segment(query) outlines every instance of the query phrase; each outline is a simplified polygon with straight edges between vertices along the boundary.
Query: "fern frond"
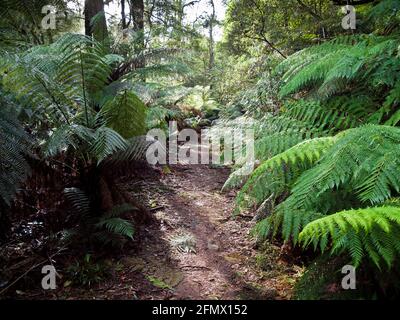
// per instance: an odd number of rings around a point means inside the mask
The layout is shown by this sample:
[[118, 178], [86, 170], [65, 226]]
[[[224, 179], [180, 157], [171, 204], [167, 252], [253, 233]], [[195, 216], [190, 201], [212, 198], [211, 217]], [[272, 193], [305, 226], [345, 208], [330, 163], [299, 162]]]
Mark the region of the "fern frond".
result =
[[148, 140], [147, 136], [139, 136], [126, 140], [127, 146], [125, 149], [115, 152], [103, 161], [100, 165], [104, 168], [110, 168], [118, 166], [119, 167], [123, 166], [124, 164], [128, 165], [133, 162], [138, 161], [146, 161], [146, 154], [148, 149], [156, 140]]
[[105, 59], [105, 53], [99, 44], [84, 36], [75, 34], [68, 34], [57, 41], [56, 45], [63, 54], [57, 77], [57, 81], [63, 85], [65, 91], [64, 92], [71, 100], [78, 101], [80, 105], [87, 109], [94, 103], [95, 95], [103, 89], [111, 72], [111, 69]]
[[237, 196], [237, 204], [239, 211], [243, 206], [247, 207], [251, 204], [259, 204], [264, 200], [272, 193], [279, 195], [287, 186], [291, 182], [303, 171], [310, 167], [314, 163], [319, 160], [322, 154], [335, 143], [335, 137], [325, 137], [304, 141], [289, 149], [273, 157], [262, 164], [255, 170]]
[[[310, 208], [318, 201], [318, 197], [324, 194], [327, 190], [331, 190], [342, 185], [352, 185], [359, 189], [359, 197], [363, 202], [378, 203], [391, 197], [392, 189], [398, 190], [399, 186], [397, 179], [399, 167], [387, 165], [379, 166], [387, 157], [395, 157], [400, 151], [398, 145], [400, 138], [400, 129], [393, 127], [368, 125], [363, 127], [347, 130], [339, 135], [335, 144], [326, 153], [316, 166], [301, 175], [292, 190], [292, 194], [285, 202], [292, 208]], [[376, 169], [370, 166], [377, 164]], [[378, 188], [385, 185], [384, 189]]]
[[49, 157], [54, 156], [63, 151], [65, 151], [70, 147], [76, 150], [78, 150], [84, 146], [89, 146], [93, 144], [96, 138], [95, 133], [92, 129], [79, 125], [63, 125], [53, 131], [44, 146], [44, 155]]
[[117, 131], [122, 136], [127, 139], [136, 136], [143, 135], [145, 131], [146, 107], [142, 101], [132, 92], [126, 90], [118, 94], [104, 105], [101, 110], [101, 114], [104, 116], [107, 126]]
[[94, 155], [94, 156], [98, 161], [99, 164], [105, 159], [116, 152], [124, 150], [127, 148], [127, 144], [126, 140], [122, 137], [115, 131], [110, 128], [106, 127], [101, 127], [96, 130], [94, 137], [94, 141], [90, 148], [89, 152]]
[[134, 228], [132, 224], [126, 220], [120, 218], [113, 217], [109, 218], [102, 218], [96, 225], [97, 228], [106, 228], [109, 232], [114, 233], [121, 236], [127, 237], [132, 239], [133, 237], [134, 232]]
[[321, 99], [331, 98], [334, 94], [346, 93], [350, 88], [366, 92], [383, 89], [387, 86], [393, 87], [398, 78], [397, 76], [400, 66], [397, 56], [398, 52], [398, 39], [394, 37], [386, 37], [371, 35], [353, 36], [345, 41], [332, 41], [305, 49], [291, 56], [277, 68], [277, 72], [285, 72], [279, 96], [284, 97], [305, 90], [311, 95], [313, 94]]
[[0, 113], [0, 137], [1, 141], [0, 148], [0, 202], [4, 202], [8, 206], [10, 204], [18, 190], [19, 186], [23, 183], [30, 173], [30, 168], [26, 159], [30, 154], [31, 146], [32, 142], [16, 118], [2, 110]]
[[73, 208], [75, 210], [83, 217], [87, 216], [90, 214], [91, 206], [90, 201], [88, 197], [85, 193], [85, 192], [78, 188], [68, 188], [64, 189], [64, 194], [66, 198], [69, 202]]
[[[319, 244], [320, 251], [330, 250], [333, 253], [338, 254], [346, 251], [351, 255], [354, 266], [359, 266], [363, 258], [369, 258], [379, 269], [384, 261], [388, 267], [392, 267], [395, 260], [400, 255], [400, 247], [398, 244], [400, 233], [400, 209], [396, 207], [385, 206], [362, 209], [349, 210], [336, 213], [309, 223], [300, 234], [299, 238], [305, 248], [313, 243], [315, 250]], [[327, 237], [332, 242], [332, 246], [328, 246]]]

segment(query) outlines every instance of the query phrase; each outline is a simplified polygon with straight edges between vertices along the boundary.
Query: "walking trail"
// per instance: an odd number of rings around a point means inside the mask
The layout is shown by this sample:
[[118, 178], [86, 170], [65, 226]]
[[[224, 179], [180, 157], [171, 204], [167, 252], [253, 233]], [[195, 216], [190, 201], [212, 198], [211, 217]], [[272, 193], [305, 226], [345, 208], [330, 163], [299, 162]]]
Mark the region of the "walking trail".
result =
[[[156, 217], [156, 221], [140, 232], [138, 250], [122, 258], [120, 262], [124, 266], [120, 282], [130, 284], [124, 289], [130, 289], [135, 298], [142, 299], [289, 299], [295, 278], [300, 274], [300, 269], [284, 260], [285, 254], [280, 247], [269, 245], [264, 246], [263, 251], [257, 250], [255, 241], [250, 235], [250, 230], [254, 225], [250, 215], [232, 216], [235, 192], [221, 193], [221, 188], [229, 174], [229, 169], [204, 165], [177, 165], [164, 170], [162, 179], [152, 182], [146, 179], [141, 182], [134, 182], [125, 184], [126, 189], [145, 197], [148, 205]], [[110, 289], [112, 295], [122, 291], [114, 287]]]

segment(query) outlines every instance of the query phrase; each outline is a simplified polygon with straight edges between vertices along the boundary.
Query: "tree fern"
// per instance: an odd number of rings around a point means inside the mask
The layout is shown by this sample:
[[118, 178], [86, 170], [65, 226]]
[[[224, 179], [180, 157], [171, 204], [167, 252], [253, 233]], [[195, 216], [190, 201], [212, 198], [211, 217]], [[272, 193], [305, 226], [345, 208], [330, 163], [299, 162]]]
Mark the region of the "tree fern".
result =
[[[391, 197], [392, 192], [392, 188], [398, 189], [400, 182], [397, 180], [399, 167], [393, 166], [386, 166], [375, 168], [370, 167], [373, 164], [378, 164], [387, 159], [386, 157], [396, 157], [399, 151], [398, 144], [400, 137], [400, 129], [392, 127], [368, 125], [366, 126], [350, 130], [344, 134], [340, 133], [336, 143], [326, 152], [324, 156], [317, 165], [300, 176], [292, 191], [292, 195], [287, 199], [286, 203], [298, 207], [309, 207], [318, 200], [318, 196], [322, 195], [325, 191], [340, 187], [341, 185], [348, 184], [357, 188], [357, 196], [363, 201], [371, 203], [377, 203], [382, 201]], [[385, 188], [378, 191], [374, 188], [378, 183]], [[386, 178], [390, 174], [393, 178]]]
[[[118, 94], [112, 99], [110, 100], [103, 106], [101, 111], [106, 121], [107, 126], [115, 130], [125, 138], [142, 135], [145, 133], [146, 107], [142, 101], [132, 92], [126, 90]], [[135, 118], [135, 122], [131, 120]]]
[[286, 71], [282, 79], [284, 85], [281, 87], [280, 96], [286, 96], [298, 92], [305, 89], [317, 89], [319, 98], [330, 97], [335, 94], [348, 90], [348, 85], [363, 87], [365, 91], [369, 91], [372, 87], [368, 87], [371, 83], [375, 88], [384, 84], [388, 85], [393, 85], [391, 78], [396, 75], [398, 67], [398, 62], [396, 58], [398, 47], [398, 43], [397, 39], [370, 35], [364, 37], [355, 36], [351, 42], [339, 42], [336, 40], [317, 46], [305, 49], [294, 55], [284, 62], [277, 70], [280, 72]]
[[392, 267], [400, 253], [399, 236], [400, 238], [400, 209], [397, 207], [384, 206], [378, 207], [342, 211], [314, 221], [308, 224], [300, 234], [299, 238], [305, 247], [312, 244], [316, 250], [317, 246], [321, 251], [330, 250], [333, 254], [338, 254], [345, 251], [349, 253], [355, 266], [359, 266], [364, 258], [370, 259], [377, 267], [381, 268], [383, 261], [388, 267]]
[[[63, 55], [61, 59], [62, 63], [58, 72], [57, 81], [63, 85], [66, 95], [72, 100], [79, 101], [85, 113], [87, 113], [89, 108], [96, 103], [95, 96], [104, 88], [108, 78], [110, 76], [111, 70], [105, 59], [105, 53], [99, 44], [86, 37], [77, 35], [67, 35], [59, 40], [56, 44]], [[89, 125], [89, 120], [86, 114], [87, 125]]]
[[[398, 128], [383, 126], [368, 125], [358, 128], [347, 130], [330, 139], [331, 144], [327, 146], [322, 155], [300, 174], [295, 177], [295, 182], [291, 184], [291, 195], [275, 208], [273, 223], [277, 223], [271, 228], [281, 231], [286, 240], [292, 239], [296, 243], [299, 232], [316, 213], [323, 214], [330, 214], [336, 209], [345, 209], [354, 206], [361, 207], [373, 204], [383, 203], [399, 191], [400, 183], [400, 167], [398, 163], [399, 151], [398, 145], [400, 137], [400, 132]], [[268, 192], [270, 188], [263, 186], [264, 192]], [[298, 149], [297, 145], [291, 149]], [[253, 185], [257, 186], [257, 180]]]
[[[75, 230], [69, 230], [69, 234], [76, 236], [83, 235], [102, 241], [103, 244], [115, 244], [120, 245], [119, 237], [132, 239], [134, 232], [134, 227], [130, 222], [120, 217], [124, 213], [131, 211], [134, 208], [128, 204], [124, 204], [115, 206], [109, 211], [97, 217], [94, 213], [92, 204], [89, 198], [85, 192], [77, 188], [68, 188], [64, 190], [66, 198], [74, 210], [78, 212], [80, 216], [79, 223]], [[85, 232], [78, 232], [79, 227], [85, 229]]]
[[115, 131], [110, 128], [106, 127], [102, 127], [97, 129], [94, 135], [94, 141], [89, 150], [92, 153], [99, 163], [101, 162], [109, 156], [119, 151], [127, 149], [127, 144], [125, 140]]
[[238, 208], [245, 206], [249, 206], [250, 203], [260, 204], [265, 199], [272, 193], [279, 194], [283, 192], [289, 185], [301, 172], [320, 159], [321, 155], [335, 142], [335, 138], [331, 137], [319, 138], [304, 141], [289, 149], [267, 160], [256, 169], [250, 177], [237, 196], [237, 202]]
[[32, 140], [25, 132], [23, 128], [15, 116], [12, 111], [8, 111], [6, 107], [2, 106], [0, 113], [0, 137], [1, 141], [0, 148], [0, 204], [10, 205], [19, 187], [25, 180], [30, 172], [30, 169], [26, 157], [30, 155], [30, 151], [32, 147]]

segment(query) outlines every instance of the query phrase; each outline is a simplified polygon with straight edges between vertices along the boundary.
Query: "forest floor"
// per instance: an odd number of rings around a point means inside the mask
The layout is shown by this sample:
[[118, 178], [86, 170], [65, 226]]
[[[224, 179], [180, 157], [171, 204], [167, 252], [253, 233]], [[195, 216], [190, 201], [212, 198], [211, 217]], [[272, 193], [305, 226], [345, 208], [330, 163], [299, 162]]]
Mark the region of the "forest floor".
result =
[[221, 193], [221, 189], [229, 174], [229, 169], [204, 165], [177, 165], [169, 168], [161, 180], [152, 183], [145, 179], [137, 192], [137, 183], [131, 186], [128, 181], [124, 187], [134, 190], [147, 199], [148, 205], [154, 213], [157, 221], [142, 231], [140, 249], [136, 254], [121, 259], [125, 272], [123, 277], [132, 283], [137, 299], [287, 299], [291, 297], [292, 288], [296, 278], [301, 274], [301, 268], [284, 260], [285, 250], [271, 244], [263, 247], [262, 251], [256, 249], [256, 243], [249, 234], [253, 224], [251, 216], [244, 215], [232, 217], [235, 193]]
[[135, 237], [136, 242], [106, 261], [112, 271], [111, 276], [107, 277], [98, 284], [87, 287], [72, 285], [70, 280], [60, 272], [62, 278], [56, 290], [43, 291], [36, 286], [37, 290], [16, 290], [18, 297], [26, 299], [190, 299], [291, 299], [294, 284], [302, 272], [302, 268], [296, 265], [287, 248], [271, 244], [258, 245], [250, 233], [254, 223], [251, 215], [233, 216], [235, 192], [224, 193], [220, 191], [229, 174], [229, 168], [206, 165], [174, 165], [163, 169], [161, 174], [149, 174], [144, 171], [145, 177], [126, 177], [120, 180], [120, 186], [147, 206], [155, 218], [153, 222], [138, 228]]

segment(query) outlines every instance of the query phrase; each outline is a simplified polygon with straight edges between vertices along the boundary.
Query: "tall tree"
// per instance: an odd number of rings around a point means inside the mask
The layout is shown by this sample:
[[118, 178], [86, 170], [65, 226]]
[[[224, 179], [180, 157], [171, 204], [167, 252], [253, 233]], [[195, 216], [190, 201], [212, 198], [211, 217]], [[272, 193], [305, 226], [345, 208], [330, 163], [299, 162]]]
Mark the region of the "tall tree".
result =
[[104, 8], [104, 4], [103, 0], [85, 0], [85, 7], [84, 11], [85, 19], [85, 34], [89, 36], [93, 36], [97, 41], [103, 41], [107, 38], [108, 34], [107, 25]]
[[216, 12], [215, 7], [214, 0], [210, 0], [210, 4], [212, 8], [212, 12], [209, 18], [208, 26], [209, 28], [209, 71], [213, 68], [215, 60], [214, 47], [214, 35], [213, 37], [214, 29], [214, 24], [216, 21]]
[[125, 0], [121, 0], [121, 11], [122, 25], [122, 29], [126, 29], [127, 27], [126, 15], [125, 8]]
[[[133, 23], [133, 29], [136, 33], [135, 50], [138, 54], [145, 49], [144, 26], [144, 0], [130, 0], [130, 11], [131, 19]], [[138, 62], [136, 65], [137, 69], [145, 66], [145, 59], [143, 58], [138, 60]]]

